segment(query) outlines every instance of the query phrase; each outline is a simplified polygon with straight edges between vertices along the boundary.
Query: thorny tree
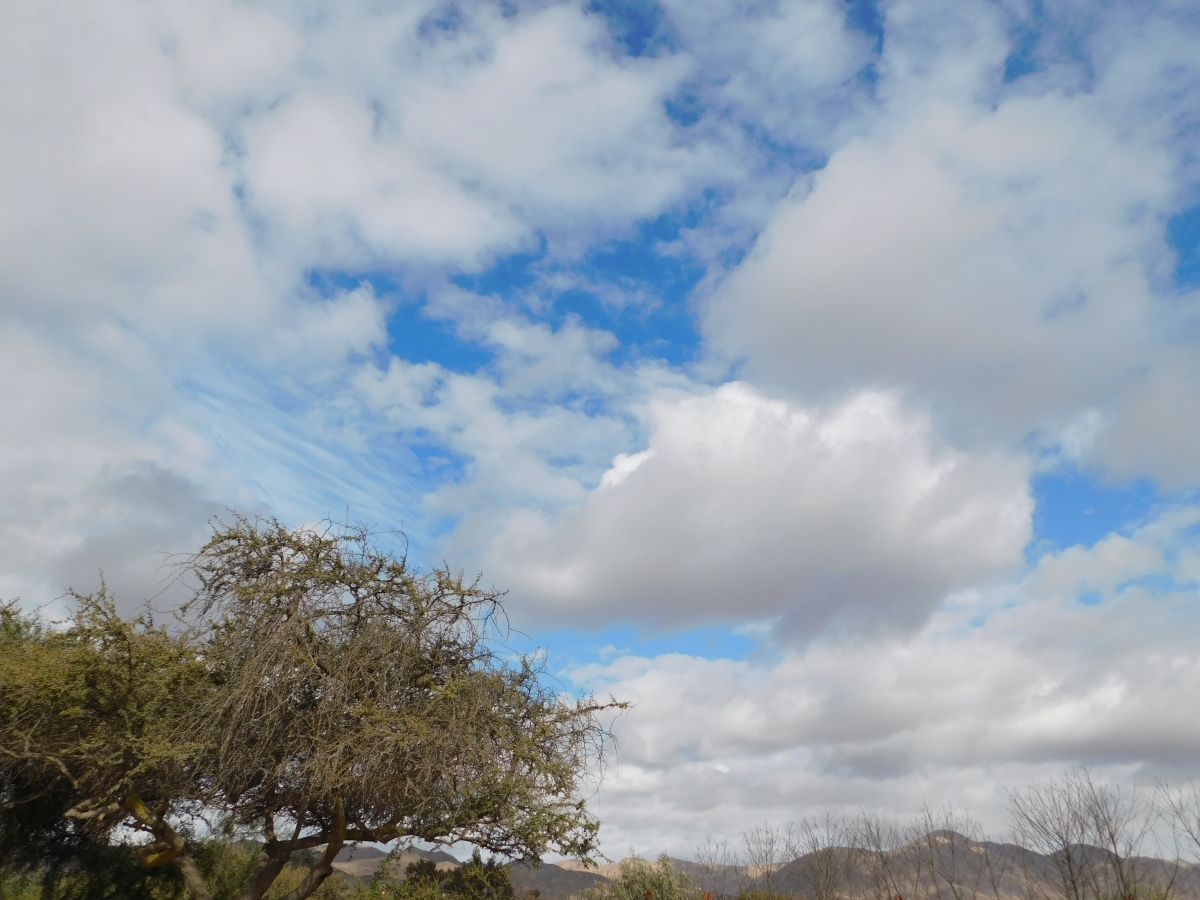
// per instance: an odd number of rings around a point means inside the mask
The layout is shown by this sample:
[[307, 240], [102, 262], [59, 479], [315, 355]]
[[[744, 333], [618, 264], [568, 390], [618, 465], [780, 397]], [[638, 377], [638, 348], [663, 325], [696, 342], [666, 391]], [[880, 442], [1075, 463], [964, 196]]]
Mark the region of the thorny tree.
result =
[[856, 861], [852, 847], [854, 843], [850, 821], [827, 810], [823, 815], [805, 818], [794, 831], [795, 836], [792, 869], [806, 884], [806, 893], [813, 900], [838, 900], [849, 887]]
[[397, 557], [379, 550], [364, 529], [289, 530], [278, 523], [238, 519], [215, 530], [212, 540], [182, 568], [193, 591], [178, 629], [163, 628], [148, 617], [124, 621], [104, 593], [77, 597], [78, 612], [68, 629], [49, 629], [20, 618], [10, 606], [0, 670], [0, 781], [41, 784], [41, 796], [7, 796], [8, 809], [68, 792], [71, 804], [62, 814], [92, 834], [110, 834], [121, 825], [148, 833], [141, 855], [146, 865], [177, 865], [193, 900], [210, 899], [179, 823], [219, 814], [230, 826], [262, 837], [262, 851], [241, 897], [259, 900], [298, 850], [325, 848], [287, 900], [304, 900], [330, 875], [334, 858], [345, 843], [413, 837], [435, 841], [465, 841], [514, 858], [537, 859], [548, 849], [584, 858], [594, 853], [597, 825], [579, 796], [580, 779], [602, 752], [605, 734], [596, 714], [612, 705], [565, 701], [542, 684], [538, 668], [526, 657], [507, 663], [493, 646], [500, 598], [446, 569], [419, 575]]
[[1010, 796], [1010, 810], [1016, 842], [1050, 859], [1058, 877], [1058, 894], [1068, 900], [1171, 900], [1182, 872], [1178, 859], [1152, 859], [1162, 853], [1154, 826], [1160, 812], [1148, 798], [1132, 790], [1096, 783], [1087, 769], [1078, 769], [1055, 781], [1035, 784]]

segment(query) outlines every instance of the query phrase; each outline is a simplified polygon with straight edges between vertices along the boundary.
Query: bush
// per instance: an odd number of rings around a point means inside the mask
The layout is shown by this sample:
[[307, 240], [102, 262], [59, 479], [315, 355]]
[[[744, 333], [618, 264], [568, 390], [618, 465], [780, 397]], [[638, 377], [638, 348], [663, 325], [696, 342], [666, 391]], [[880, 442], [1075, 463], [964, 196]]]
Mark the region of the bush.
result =
[[359, 893], [360, 900], [513, 900], [514, 896], [509, 867], [493, 859], [483, 862], [477, 849], [469, 862], [450, 870], [438, 870], [433, 861], [423, 860], [407, 865], [403, 880], [385, 875], [386, 867], [381, 870], [369, 887]]
[[667, 856], [663, 855], [654, 863], [635, 857], [621, 861], [619, 875], [609, 883], [585, 892], [585, 900], [699, 900], [701, 892], [686, 873], [676, 870]]
[[[95, 843], [82, 845], [83, 851], [67, 865], [55, 868], [26, 866], [20, 871], [0, 864], [0, 900], [169, 900], [182, 900], [186, 893], [179, 872], [171, 867], [148, 869], [142, 865], [133, 847]], [[241, 900], [243, 885], [260, 856], [260, 847], [255, 841], [189, 840], [197, 864], [211, 890], [212, 900]], [[279, 900], [301, 883], [313, 864], [297, 853], [297, 858], [284, 868], [263, 900]], [[350, 900], [354, 893], [342, 877], [336, 875], [321, 884], [311, 896], [317, 900]]]

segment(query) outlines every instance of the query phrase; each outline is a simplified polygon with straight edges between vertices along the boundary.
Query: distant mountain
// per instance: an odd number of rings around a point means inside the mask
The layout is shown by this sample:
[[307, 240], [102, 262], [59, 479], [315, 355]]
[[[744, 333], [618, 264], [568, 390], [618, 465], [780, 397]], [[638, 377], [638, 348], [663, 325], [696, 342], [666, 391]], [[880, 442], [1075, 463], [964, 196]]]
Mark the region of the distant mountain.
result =
[[609, 880], [613, 879], [619, 874], [620, 862], [609, 862], [601, 864], [587, 864], [575, 859], [564, 859], [553, 864], [568, 871], [584, 871], [600, 875]]
[[539, 900], [564, 900], [581, 895], [585, 890], [607, 883], [610, 879], [596, 872], [573, 867], [569, 868], [547, 862], [536, 867], [523, 863], [516, 863], [511, 866], [511, 875], [515, 893], [518, 898], [527, 898], [533, 891], [537, 891]]
[[[717, 870], [686, 859], [667, 858], [676, 870], [688, 874], [701, 890], [730, 898], [749, 890], [816, 900], [1020, 900], [1063, 898], [1060, 868], [1055, 859], [1012, 844], [987, 841], [976, 842], [952, 831], [931, 833], [888, 854], [886, 861], [864, 849], [833, 848], [770, 867], [727, 866]], [[520, 862], [510, 867], [517, 900], [527, 900], [535, 890], [539, 900], [571, 900], [619, 875], [619, 862], [587, 869], [573, 859], [534, 867]], [[1200, 865], [1147, 858], [1134, 858], [1126, 862], [1150, 896], [1165, 896], [1160, 887], [1170, 885], [1167, 895], [1180, 900], [1200, 900]], [[367, 881], [382, 867], [388, 854], [371, 846], [344, 848], [334, 865], [343, 874]], [[402, 877], [407, 864], [427, 858], [443, 869], [461, 864], [446, 852], [409, 849], [388, 860], [389, 870]], [[1106, 853], [1100, 848], [1081, 845], [1073, 849], [1071, 857], [1089, 867], [1096, 878], [1105, 879]]]
[[[820, 884], [838, 883], [834, 893], [842, 900], [870, 900], [893, 897], [908, 900], [964, 900], [1027, 900], [1031, 895], [1052, 900], [1064, 894], [1057, 858], [1040, 854], [1016, 845], [988, 841], [976, 842], [954, 832], [934, 832], [889, 854], [886, 864], [868, 850], [835, 848], [801, 857], [752, 881], [743, 879], [740, 889], [753, 888], [773, 893], [813, 898], [821, 896]], [[1187, 863], [1135, 857], [1125, 862], [1151, 896], [1159, 893], [1155, 886], [1171, 885], [1174, 896], [1200, 897], [1200, 867]], [[1113, 878], [1103, 870], [1109, 857], [1102, 848], [1080, 845], [1072, 851], [1073, 858], [1092, 868], [1090, 876], [1099, 881]]]
[[367, 859], [380, 859], [387, 856], [387, 852], [370, 845], [346, 845], [342, 849], [335, 858], [335, 862], [344, 862], [352, 860]]
[[334, 868], [341, 873], [358, 879], [367, 880], [374, 877], [386, 861], [391, 872], [402, 878], [407, 865], [422, 860], [433, 861], [439, 869], [456, 866], [460, 864], [455, 857], [441, 850], [426, 851], [416, 848], [408, 848], [388, 860], [389, 853], [369, 845], [354, 845], [343, 848], [335, 858]]
[[[537, 867], [522, 863], [511, 865], [511, 875], [516, 895], [523, 900], [536, 890], [540, 900], [564, 900], [581, 895], [584, 891], [599, 884], [607, 883], [609, 879], [593, 870], [545, 863]], [[427, 851], [411, 847], [389, 858], [388, 852], [369, 845], [345, 847], [335, 858], [334, 868], [344, 875], [367, 882], [376, 875], [385, 864], [394, 876], [402, 878], [408, 865], [419, 860], [433, 861], [439, 869], [452, 868], [461, 864], [457, 858], [441, 850]]]

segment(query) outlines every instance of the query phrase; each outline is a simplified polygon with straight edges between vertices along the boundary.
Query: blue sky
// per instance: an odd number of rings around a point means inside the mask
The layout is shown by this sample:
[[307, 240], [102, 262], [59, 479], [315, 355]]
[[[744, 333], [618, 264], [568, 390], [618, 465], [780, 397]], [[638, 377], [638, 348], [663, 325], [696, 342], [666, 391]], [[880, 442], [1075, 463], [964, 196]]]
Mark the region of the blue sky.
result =
[[541, 648], [566, 690], [612, 693], [636, 704], [616, 725], [620, 749], [593, 801], [609, 848], [689, 854], [698, 838], [852, 805], [898, 816], [951, 800], [1000, 829], [1005, 790], [1082, 763], [1118, 783], [1200, 775], [1200, 727], [1181, 714], [1200, 687], [1196, 585], [1200, 579], [1200, 220], [1198, 11], [1194, 4], [1060, 0], [779, 0], [753, 4], [626, 0], [423, 0], [402, 4], [194, 0], [145, 9], [125, 0], [86, 6], [67, 0], [0, 13], [0, 83], [24, 87], [1, 92], [0, 371], [6, 439], [0, 457], [0, 595], [39, 604], [105, 580], [129, 608], [162, 591], [162, 555], [197, 547], [211, 517], [233, 509], [298, 525], [342, 517], [405, 532], [415, 564], [457, 566], [506, 591], [518, 649]]

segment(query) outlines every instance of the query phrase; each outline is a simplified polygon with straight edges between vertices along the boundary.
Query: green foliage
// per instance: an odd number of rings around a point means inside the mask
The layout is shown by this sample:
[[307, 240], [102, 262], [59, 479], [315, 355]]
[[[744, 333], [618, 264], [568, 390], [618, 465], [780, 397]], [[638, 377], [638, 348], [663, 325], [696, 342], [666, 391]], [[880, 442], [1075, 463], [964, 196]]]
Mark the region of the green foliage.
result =
[[168, 720], [178, 722], [171, 694], [188, 695], [188, 684], [202, 678], [201, 670], [181, 651], [180, 642], [147, 619], [122, 620], [103, 590], [94, 597], [80, 597], [77, 613], [67, 629], [50, 629], [34, 618], [21, 616], [14, 603], [0, 607], [0, 876], [18, 877], [62, 900], [166, 900], [179, 895], [183, 883], [176, 869], [146, 871], [136, 848], [110, 843], [108, 835], [122, 817], [98, 814], [84, 821], [63, 815], [91, 792], [101, 806], [128, 792], [135, 777], [151, 799], [159, 801], [179, 784], [186, 747], [172, 737]]
[[509, 867], [492, 858], [482, 863], [477, 849], [471, 861], [447, 872], [444, 883], [444, 892], [451, 897], [463, 900], [513, 900], [514, 894]]
[[259, 846], [256, 842], [211, 839], [189, 842], [192, 855], [203, 874], [213, 900], [240, 900], [243, 888], [247, 881], [259, 855]]
[[[140, 863], [134, 848], [92, 842], [67, 866], [51, 871], [45, 868], [0, 875], [0, 900], [160, 900], [178, 900], [186, 895], [186, 890], [178, 870], [173, 867], [148, 868]], [[191, 842], [192, 852], [214, 900], [239, 900], [260, 852], [258, 844], [242, 841], [200, 840]], [[279, 900], [301, 883], [311, 868], [313, 860], [297, 853], [297, 858], [283, 869], [265, 896], [265, 900]], [[354, 892], [342, 877], [336, 876], [325, 881], [311, 896], [317, 900], [351, 900]]]
[[[265, 896], [264, 900], [282, 900], [302, 883], [311, 870], [314, 859], [306, 862], [296, 862], [284, 868]], [[340, 874], [335, 873], [319, 885], [310, 896], [314, 900], [352, 900], [355, 892]], [[240, 894], [231, 894], [231, 898], [240, 897]]]
[[83, 847], [80, 855], [67, 866], [59, 866], [52, 870], [28, 870], [18, 874], [0, 875], [0, 897], [36, 897], [40, 900], [174, 900], [182, 894], [182, 881], [176, 869], [147, 870], [140, 862], [132, 848], [90, 842]]
[[617, 877], [608, 883], [585, 892], [585, 900], [651, 900], [648, 895], [652, 892], [652, 900], [700, 900], [701, 894], [699, 889], [685, 872], [676, 871], [668, 857], [664, 854], [654, 864], [636, 856], [622, 861]]
[[469, 862], [451, 869], [439, 870], [431, 860], [421, 860], [407, 865], [403, 879], [386, 876], [386, 866], [359, 895], [360, 900], [513, 900], [514, 894], [509, 867], [493, 859], [483, 862], [477, 849]]
[[36, 877], [28, 874], [7, 874], [0, 873], [0, 900], [43, 900], [40, 884]]
[[211, 686], [207, 671], [188, 642], [146, 617], [124, 620], [103, 588], [94, 596], [75, 595], [77, 610], [67, 629], [49, 629], [34, 619], [20, 617], [11, 605], [6, 609], [0, 643], [0, 779], [8, 807], [33, 803], [56, 806], [60, 816], [79, 801], [87, 801], [96, 813], [81, 820], [90, 834], [104, 834], [128, 817], [122, 810], [99, 811], [122, 800], [135, 784], [143, 802], [152, 807], [189, 794], [189, 763], [199, 745], [184, 738], [186, 712]]
[[499, 597], [446, 569], [418, 575], [401, 559], [374, 550], [364, 530], [290, 531], [273, 522], [264, 527], [240, 520], [215, 535], [191, 568], [200, 585], [188, 609], [206, 628], [205, 657], [219, 686], [197, 706], [194, 732], [207, 748], [200, 765], [239, 825], [260, 822], [265, 810], [330, 822], [336, 797], [367, 840], [385, 840], [410, 835], [432, 840], [465, 840], [510, 856], [539, 856], [552, 843], [568, 853], [589, 853], [594, 846], [596, 826], [576, 797], [575, 782], [600, 739], [589, 704], [567, 704], [540, 683], [540, 671], [526, 660], [512, 666], [492, 649]]

